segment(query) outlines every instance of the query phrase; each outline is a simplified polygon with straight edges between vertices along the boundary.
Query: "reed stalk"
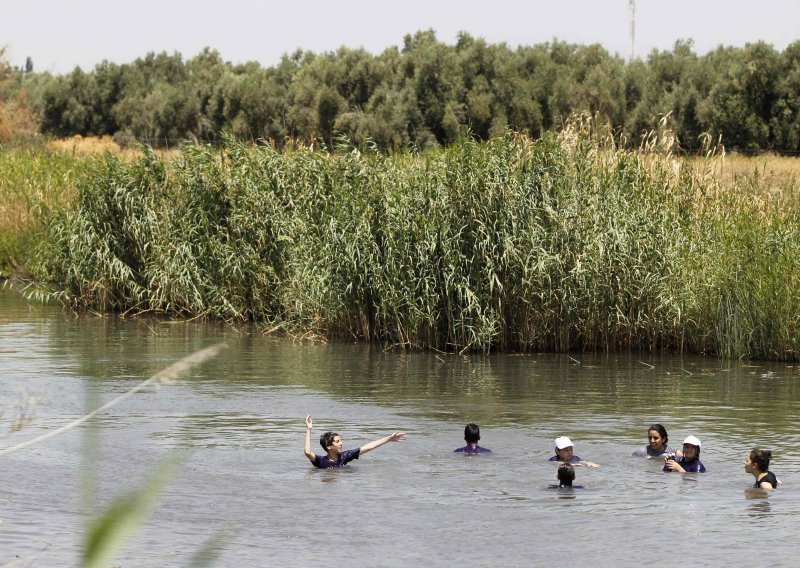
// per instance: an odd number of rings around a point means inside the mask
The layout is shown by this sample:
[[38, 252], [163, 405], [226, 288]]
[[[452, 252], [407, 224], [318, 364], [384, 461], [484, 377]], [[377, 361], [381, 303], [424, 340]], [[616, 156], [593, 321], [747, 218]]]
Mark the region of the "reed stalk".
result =
[[283, 154], [269, 147], [248, 147], [229, 140], [220, 148], [185, 145], [182, 157], [167, 161], [149, 152], [133, 162], [110, 157], [95, 162], [79, 188], [76, 205], [48, 216], [47, 239], [38, 256], [37, 275], [60, 286], [58, 297], [72, 306], [129, 313], [146, 312], [257, 321], [269, 329], [453, 351], [527, 350], [670, 350], [712, 353], [725, 357], [756, 357], [796, 360], [800, 341], [799, 202], [792, 186], [777, 195], [751, 176], [723, 186], [713, 171], [724, 155], [712, 151], [701, 161], [675, 157], [671, 138], [662, 132], [637, 152], [626, 151], [588, 120], [576, 120], [563, 130], [535, 141], [510, 133], [482, 144], [467, 138], [437, 153], [385, 155], [350, 150], [325, 153], [300, 147]]

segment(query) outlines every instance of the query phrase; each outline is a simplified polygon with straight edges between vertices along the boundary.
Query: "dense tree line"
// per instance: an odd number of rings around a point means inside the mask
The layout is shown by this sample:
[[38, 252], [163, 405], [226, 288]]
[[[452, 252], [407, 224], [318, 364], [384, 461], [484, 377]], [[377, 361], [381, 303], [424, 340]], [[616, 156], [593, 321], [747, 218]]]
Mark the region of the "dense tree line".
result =
[[589, 110], [618, 131], [630, 144], [637, 145], [665, 114], [683, 149], [698, 149], [703, 132], [720, 138], [728, 148], [746, 151], [769, 150], [792, 154], [800, 153], [800, 40], [780, 52], [764, 42], [741, 47], [721, 47], [701, 57], [693, 52], [691, 41], [678, 41], [671, 51], [654, 51], [645, 59], [628, 62], [597, 45], [580, 46], [557, 41], [513, 49], [505, 44], [491, 44], [462, 32], [454, 45], [442, 44], [431, 30], [405, 36], [402, 47], [392, 47], [378, 55], [346, 47], [324, 54], [300, 51], [287, 55], [274, 67], [265, 68], [256, 63], [233, 65], [209, 48], [185, 62], [180, 54], [150, 54], [127, 65], [104, 61], [88, 73], [79, 68], [60, 77], [18, 70], [25, 80], [17, 81], [39, 113], [41, 132], [57, 136], [84, 135], [114, 135], [118, 141], [142, 141], [158, 146], [173, 145], [186, 138], [217, 142], [225, 131], [240, 139], [266, 139], [280, 147], [292, 140], [334, 142], [343, 135], [356, 144], [391, 149], [445, 145], [468, 132], [482, 140], [510, 129], [538, 138], [544, 130], [558, 128], [570, 114]]

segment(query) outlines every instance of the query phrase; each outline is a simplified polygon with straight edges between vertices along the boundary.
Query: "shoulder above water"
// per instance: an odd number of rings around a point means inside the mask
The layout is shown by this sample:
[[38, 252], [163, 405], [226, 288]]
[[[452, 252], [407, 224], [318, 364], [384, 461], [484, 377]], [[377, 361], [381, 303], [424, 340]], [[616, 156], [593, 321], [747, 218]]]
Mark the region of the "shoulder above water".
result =
[[493, 453], [488, 448], [484, 448], [477, 445], [468, 445], [461, 448], [454, 449], [454, 453], [472, 454], [484, 454]]

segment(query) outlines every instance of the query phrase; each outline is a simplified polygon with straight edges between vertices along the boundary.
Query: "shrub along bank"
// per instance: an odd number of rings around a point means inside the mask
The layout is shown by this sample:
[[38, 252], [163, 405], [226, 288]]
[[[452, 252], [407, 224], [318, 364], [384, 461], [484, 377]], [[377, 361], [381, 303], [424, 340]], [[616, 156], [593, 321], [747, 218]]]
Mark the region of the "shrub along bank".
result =
[[31, 268], [39, 279], [57, 284], [59, 299], [72, 306], [129, 313], [145, 312], [256, 321], [265, 327], [443, 350], [523, 350], [670, 349], [742, 357], [796, 360], [800, 338], [800, 206], [792, 185], [767, 191], [755, 178], [744, 178], [723, 188], [702, 162], [679, 160], [656, 148], [636, 153], [620, 150], [583, 123], [575, 123], [558, 134], [547, 134], [539, 141], [509, 134], [483, 143], [466, 139], [433, 154], [366, 155], [354, 150], [328, 154], [302, 149], [286, 153], [229, 141], [219, 148], [189, 144], [180, 158], [167, 161], [149, 152], [133, 162], [109, 156], [93, 162], [79, 183], [76, 204], [47, 215], [45, 240]]

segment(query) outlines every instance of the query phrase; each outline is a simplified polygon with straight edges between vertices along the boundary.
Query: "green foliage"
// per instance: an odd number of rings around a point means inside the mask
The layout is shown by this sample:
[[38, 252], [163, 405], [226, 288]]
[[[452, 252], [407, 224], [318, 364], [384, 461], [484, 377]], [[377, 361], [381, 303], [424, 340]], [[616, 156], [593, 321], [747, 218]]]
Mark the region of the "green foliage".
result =
[[37, 246], [42, 233], [41, 222], [53, 208], [57, 208], [69, 202], [74, 192], [74, 180], [83, 168], [81, 161], [72, 156], [47, 151], [39, 147], [0, 147], [0, 203], [4, 203], [0, 210], [0, 272], [7, 276], [18, 270], [23, 270], [27, 260], [26, 255]]
[[251, 320], [290, 331], [447, 350], [677, 349], [728, 355], [796, 359], [800, 330], [796, 307], [800, 301], [798, 206], [797, 201], [764, 202], [758, 187], [721, 190], [712, 179], [663, 153], [665, 138], [647, 137], [655, 153], [630, 153], [620, 149], [587, 119], [535, 141], [508, 133], [484, 143], [463, 137], [447, 149], [423, 154], [364, 154], [355, 149], [326, 154], [302, 148], [285, 153], [226, 140], [221, 148], [188, 144], [181, 159], [166, 163], [149, 153], [131, 164], [107, 156], [81, 181], [77, 206], [49, 218], [47, 241], [40, 251], [38, 276], [56, 282], [64, 291], [61, 298], [75, 307]]
[[86, 568], [96, 568], [108, 566], [115, 554], [146, 519], [156, 502], [163, 487], [174, 474], [175, 461], [165, 462], [144, 488], [117, 499], [89, 528], [83, 554], [82, 565]]
[[511, 50], [506, 44], [491, 44], [462, 32], [453, 46], [439, 42], [433, 29], [405, 36], [402, 48], [391, 48], [378, 55], [343, 47], [334, 52], [318, 54], [300, 51], [283, 57], [277, 66], [265, 69], [256, 63], [232, 65], [208, 48], [185, 63], [179, 54], [150, 54], [129, 64], [100, 63], [92, 72], [75, 71], [61, 77], [19, 72], [19, 84], [41, 116], [40, 131], [58, 136], [122, 134], [156, 146], [175, 146], [186, 139], [220, 143], [225, 131], [240, 140], [255, 141], [263, 139], [280, 148], [299, 140], [307, 144], [321, 139], [329, 148], [341, 134], [362, 148], [373, 145], [383, 150], [424, 149], [450, 144], [466, 132], [482, 141], [510, 129], [538, 138], [546, 130], [562, 127], [572, 114], [588, 112], [621, 133], [635, 148], [660, 117], [670, 115], [673, 129], [683, 150], [699, 150], [703, 133], [720, 136], [728, 148], [746, 151], [767, 150], [791, 153], [798, 151], [798, 49], [796, 43], [780, 53], [762, 42], [739, 48], [721, 47], [702, 57], [693, 53], [691, 41], [677, 41], [672, 51], [654, 51], [644, 60], [626, 62], [597, 45], [580, 46], [558, 41]]

